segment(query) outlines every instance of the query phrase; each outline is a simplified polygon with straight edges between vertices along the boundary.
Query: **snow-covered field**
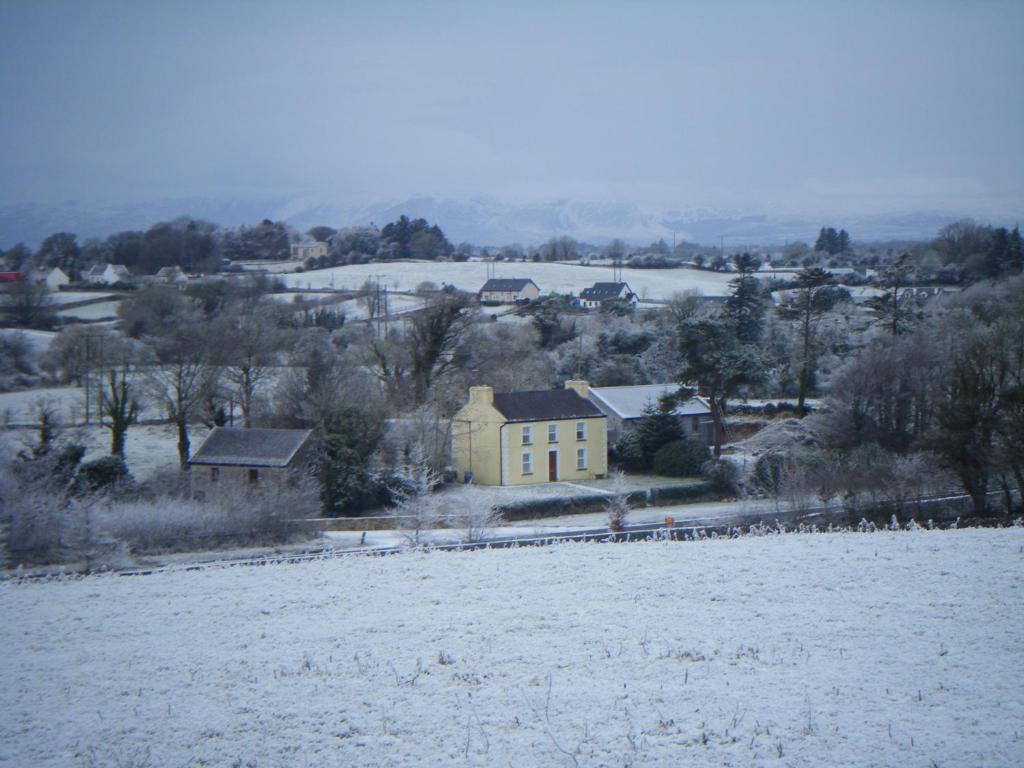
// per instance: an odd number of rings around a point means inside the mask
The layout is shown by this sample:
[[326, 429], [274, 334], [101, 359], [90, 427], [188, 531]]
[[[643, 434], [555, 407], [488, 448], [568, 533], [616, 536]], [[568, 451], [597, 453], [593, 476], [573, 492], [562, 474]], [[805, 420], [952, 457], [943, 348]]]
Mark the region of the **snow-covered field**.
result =
[[84, 413], [84, 390], [79, 387], [52, 387], [4, 393], [0, 393], [0, 419], [5, 424], [23, 425], [36, 423], [37, 417], [37, 409], [40, 404], [45, 403], [54, 409], [63, 423], [72, 423], [82, 420]]
[[90, 291], [55, 291], [50, 293], [53, 303], [60, 305], [104, 298], [112, 298], [118, 295], [116, 294]]
[[104, 576], [56, 582], [0, 584], [0, 677], [4, 682], [0, 762], [14, 766], [150, 765], [367, 766], [725, 766], [1014, 766], [1024, 762], [1021, 617], [1024, 613], [1024, 529], [776, 536], [686, 543], [658, 542], [336, 559], [305, 564], [167, 572], [143, 577]]
[[[127, 464], [136, 480], [144, 481], [163, 470], [173, 470], [178, 466], [177, 435], [173, 425], [157, 424], [135, 424], [128, 430], [125, 454]], [[72, 427], [67, 429], [67, 438], [86, 447], [85, 461], [91, 461], [109, 453], [110, 447], [110, 432], [94, 424], [88, 427]], [[0, 430], [0, 447], [14, 453], [34, 443], [37, 436], [32, 428]], [[201, 445], [209, 430], [197, 424], [189, 431], [193, 453]]]
[[[361, 265], [351, 265], [307, 272], [282, 275], [281, 279], [291, 288], [320, 288], [359, 289], [371, 276], [382, 275], [382, 282], [390, 289], [412, 291], [422, 282], [428, 281], [440, 286], [445, 282], [467, 291], [477, 292], [487, 279], [487, 264], [476, 262], [384, 262]], [[728, 283], [736, 274], [719, 273], [682, 268], [666, 270], [624, 270], [623, 278], [637, 294], [646, 299], [668, 299], [675, 293], [695, 288], [708, 296], [723, 296], [728, 294]], [[576, 264], [530, 263], [500, 263], [496, 265], [498, 278], [532, 278], [544, 293], [576, 293], [596, 282], [614, 280], [611, 268], [589, 267]]]
[[[358, 299], [352, 299], [341, 302], [322, 301], [330, 298], [330, 295], [296, 292], [286, 292], [270, 295], [272, 299], [297, 307], [301, 306], [295, 300], [300, 297], [312, 307], [320, 306], [321, 300], [324, 308], [344, 313], [348, 319], [357, 320], [369, 318], [368, 307]], [[398, 294], [388, 294], [388, 315], [396, 315], [422, 308], [425, 304], [425, 300], [421, 297]]]
[[57, 314], [62, 318], [68, 319], [73, 318], [83, 320], [93, 320], [116, 319], [118, 316], [118, 308], [120, 304], [120, 299], [115, 300], [106, 301], [63, 310], [59, 310]]

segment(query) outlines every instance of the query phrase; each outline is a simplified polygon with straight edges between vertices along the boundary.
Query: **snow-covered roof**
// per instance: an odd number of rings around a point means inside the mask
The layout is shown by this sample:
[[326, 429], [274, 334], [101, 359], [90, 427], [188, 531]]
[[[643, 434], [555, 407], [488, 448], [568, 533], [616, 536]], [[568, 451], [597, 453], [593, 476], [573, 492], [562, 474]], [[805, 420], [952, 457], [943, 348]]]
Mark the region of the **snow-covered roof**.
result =
[[[596, 404], [604, 411], [621, 419], [641, 418], [646, 407], [651, 404], [657, 407], [662, 397], [676, 393], [680, 386], [676, 384], [653, 384], [610, 387], [590, 387], [590, 393]], [[704, 398], [694, 397], [677, 405], [673, 412], [680, 416], [689, 416], [710, 415], [710, 408]]]

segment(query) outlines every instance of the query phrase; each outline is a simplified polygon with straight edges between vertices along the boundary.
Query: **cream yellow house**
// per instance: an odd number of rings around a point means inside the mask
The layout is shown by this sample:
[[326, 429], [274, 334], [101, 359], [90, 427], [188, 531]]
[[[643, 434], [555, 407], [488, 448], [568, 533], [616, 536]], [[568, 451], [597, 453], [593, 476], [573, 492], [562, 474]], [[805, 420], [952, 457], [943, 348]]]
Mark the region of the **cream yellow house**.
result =
[[461, 480], [470, 480], [481, 485], [521, 485], [560, 481], [576, 481], [604, 477], [607, 473], [607, 416], [588, 399], [589, 385], [584, 381], [566, 381], [565, 389], [498, 393], [488, 386], [470, 387], [469, 401], [455, 416], [453, 426], [453, 453], [455, 466]]

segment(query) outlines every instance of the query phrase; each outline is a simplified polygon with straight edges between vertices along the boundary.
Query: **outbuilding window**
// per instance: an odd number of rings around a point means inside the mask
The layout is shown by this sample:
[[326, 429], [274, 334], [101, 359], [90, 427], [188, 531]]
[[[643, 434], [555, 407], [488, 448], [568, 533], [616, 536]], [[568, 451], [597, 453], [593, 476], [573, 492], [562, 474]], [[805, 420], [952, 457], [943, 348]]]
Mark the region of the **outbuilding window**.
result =
[[219, 467], [210, 467], [210, 482], [215, 483], [219, 481]]
[[260, 478], [260, 474], [258, 469], [249, 469], [248, 474], [249, 485], [258, 485]]

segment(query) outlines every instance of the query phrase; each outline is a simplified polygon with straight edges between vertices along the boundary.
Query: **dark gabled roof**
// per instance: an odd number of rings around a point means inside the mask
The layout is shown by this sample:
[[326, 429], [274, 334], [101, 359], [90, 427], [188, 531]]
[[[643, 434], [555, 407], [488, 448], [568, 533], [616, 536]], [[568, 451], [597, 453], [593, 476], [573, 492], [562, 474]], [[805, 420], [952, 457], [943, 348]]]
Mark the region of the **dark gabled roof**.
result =
[[273, 467], [287, 467], [311, 434], [311, 430], [259, 429], [249, 429], [217, 427], [210, 434], [191, 460], [189, 464]]
[[494, 407], [510, 422], [549, 420], [600, 417], [604, 415], [592, 402], [579, 396], [573, 389], [526, 391], [507, 393], [495, 393], [494, 398]]
[[500, 278], [490, 278], [481, 289], [481, 292], [517, 292], [523, 289], [528, 284], [532, 284], [537, 287], [532, 279], [510, 278], [498, 279]]
[[618, 298], [624, 289], [627, 295], [630, 291], [627, 284], [623, 282], [596, 282], [594, 286], [583, 290], [580, 295], [581, 299], [600, 301]]

